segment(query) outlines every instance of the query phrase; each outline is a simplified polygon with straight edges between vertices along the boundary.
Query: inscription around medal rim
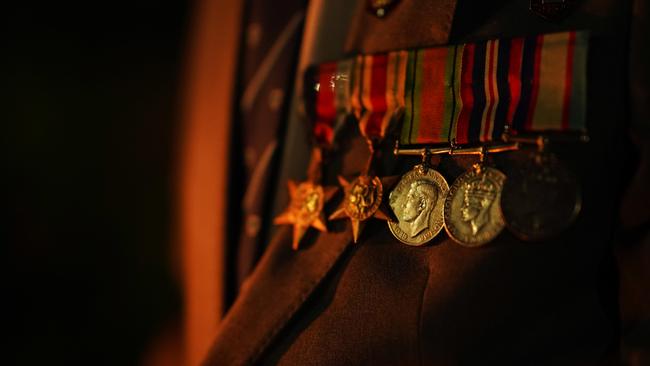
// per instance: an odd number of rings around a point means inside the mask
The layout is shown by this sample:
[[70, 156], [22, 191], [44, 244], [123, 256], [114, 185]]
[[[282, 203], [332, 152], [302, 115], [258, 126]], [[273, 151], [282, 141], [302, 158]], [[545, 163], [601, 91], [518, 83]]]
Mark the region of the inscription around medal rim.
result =
[[389, 220], [388, 225], [391, 232], [398, 240], [408, 245], [417, 246], [423, 245], [430, 241], [441, 231], [444, 224], [443, 216], [445, 199], [449, 189], [447, 182], [441, 174], [435, 170], [418, 165], [404, 175], [402, 177], [389, 196], [389, 204], [398, 220], [397, 222]]
[[444, 214], [445, 230], [452, 239], [463, 246], [476, 247], [486, 244], [495, 238], [503, 229], [505, 224], [500, 207], [500, 198], [506, 176], [497, 169], [481, 166], [479, 170], [472, 169], [459, 176], [451, 186], [445, 202]]
[[546, 153], [530, 153], [522, 163], [513, 162], [516, 167], [508, 176], [501, 199], [501, 209], [508, 228], [514, 235], [523, 240], [532, 241], [539, 241], [558, 234], [563, 231], [574, 222], [581, 209], [581, 195], [580, 188], [575, 177], [554, 155]]
[[350, 183], [345, 192], [345, 204], [344, 209], [346, 214], [351, 218], [355, 220], [364, 221], [371, 217], [377, 210], [381, 204], [383, 193], [383, 189], [381, 181], [377, 176], [373, 177], [362, 175]]

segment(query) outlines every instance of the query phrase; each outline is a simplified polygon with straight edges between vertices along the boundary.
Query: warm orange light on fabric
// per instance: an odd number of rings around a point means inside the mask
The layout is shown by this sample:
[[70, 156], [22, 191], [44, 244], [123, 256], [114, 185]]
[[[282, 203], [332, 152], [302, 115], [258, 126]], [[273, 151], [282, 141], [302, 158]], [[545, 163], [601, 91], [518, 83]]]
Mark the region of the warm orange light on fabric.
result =
[[225, 220], [229, 139], [232, 93], [236, 68], [242, 2], [231, 0], [213, 1], [203, 0], [197, 2], [192, 27], [186, 77], [186, 94], [179, 164], [179, 242], [182, 255], [185, 317], [184, 325], [185, 365], [198, 365], [206, 354], [223, 312], [223, 284]]

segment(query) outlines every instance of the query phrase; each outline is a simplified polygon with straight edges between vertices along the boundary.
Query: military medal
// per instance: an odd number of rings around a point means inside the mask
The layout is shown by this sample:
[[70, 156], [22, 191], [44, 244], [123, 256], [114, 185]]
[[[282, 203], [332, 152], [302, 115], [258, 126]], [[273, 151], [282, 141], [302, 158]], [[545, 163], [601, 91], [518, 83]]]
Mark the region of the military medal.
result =
[[[523, 39], [501, 40], [439, 48], [416, 50], [409, 54], [409, 65], [406, 79], [407, 87], [404, 120], [400, 140], [402, 146], [425, 145], [421, 150], [426, 153], [473, 154], [481, 155], [481, 162], [459, 177], [449, 189], [446, 183], [438, 186], [438, 191], [428, 190], [429, 201], [436, 200], [436, 205], [431, 213], [429, 227], [434, 235], [444, 226], [448, 234], [454, 241], [467, 246], [480, 246], [490, 241], [500, 233], [504, 226], [499, 204], [505, 176], [497, 169], [483, 165], [483, 157], [488, 152], [499, 152], [517, 149], [517, 144], [499, 144], [507, 115], [511, 108], [508, 103], [514, 103], [513, 98], [506, 98], [509, 86], [508, 61], [512, 52], [515, 58]], [[408, 223], [417, 211], [412, 211], [410, 206], [397, 204], [398, 199], [410, 195], [403, 185], [398, 184], [391, 203], [395, 202], [393, 209], [398, 223], [388, 223], [392, 233], [402, 242], [423, 244], [427, 241], [414, 238], [407, 239], [406, 230], [412, 227], [416, 232], [420, 227]], [[418, 149], [398, 148], [396, 154], [410, 154]], [[422, 210], [427, 206], [415, 195], [411, 195], [413, 203], [419, 203]], [[404, 183], [410, 181], [416, 175], [410, 171], [404, 177]], [[433, 192], [443, 192], [442, 196], [435, 196]], [[422, 167], [416, 167], [415, 171], [422, 171]], [[433, 238], [425, 233], [426, 240]], [[423, 80], [435, 80], [428, 83]]]
[[[389, 227], [396, 238], [409, 245], [421, 245], [432, 239], [443, 226], [450, 237], [459, 244], [470, 247], [478, 247], [491, 241], [501, 232], [505, 225], [500, 207], [500, 199], [506, 177], [500, 170], [484, 165], [484, 157], [488, 152], [495, 153], [517, 150], [519, 145], [515, 143], [497, 144], [488, 146], [470, 147], [458, 147], [454, 144], [449, 147], [410, 149], [402, 149], [396, 148], [395, 153], [399, 155], [414, 155], [418, 152], [445, 153], [452, 155], [480, 155], [482, 159], [469, 170], [459, 176], [449, 188], [443, 177], [436, 171], [421, 165], [416, 166], [413, 170], [405, 174], [391, 194], [391, 206], [398, 218], [398, 222], [389, 222]], [[428, 224], [432, 235], [424, 234], [421, 243], [417, 238], [405, 239], [405, 232], [414, 226], [407, 221], [420, 212], [413, 210], [405, 204], [400, 206], [397, 202], [404, 194], [404, 185], [416, 180], [417, 184], [411, 183], [411, 187], [421, 185], [417, 180], [424, 181], [420, 177], [425, 174], [430, 174], [431, 180], [437, 183], [438, 191], [446, 193], [442, 196], [436, 196], [433, 190], [429, 189], [426, 197], [437, 201], [431, 214], [435, 221]], [[416, 196], [410, 202], [419, 202], [422, 209], [427, 206]], [[412, 195], [411, 190], [406, 196]]]
[[451, 239], [464, 246], [473, 247], [481, 246], [491, 241], [501, 232], [505, 225], [500, 208], [500, 198], [506, 176], [497, 169], [486, 167], [481, 164], [476, 164], [473, 168], [459, 176], [451, 186], [445, 204], [444, 214], [445, 228]]
[[[420, 245], [431, 239], [439, 229], [439, 207], [427, 204], [440, 199], [427, 186], [433, 186], [444, 193], [445, 185], [426, 160], [403, 176], [403, 180], [393, 191], [376, 178], [372, 167], [376, 146], [385, 136], [392, 120], [403, 115], [399, 152], [422, 151], [426, 153], [473, 154], [482, 155], [515, 150], [526, 143], [522, 138], [527, 133], [585, 131], [587, 32], [561, 32], [424, 49], [401, 51], [357, 57], [354, 63], [349, 103], [359, 122], [360, 132], [370, 144], [370, 157], [366, 168], [357, 179], [338, 179], [346, 192], [342, 205], [330, 218], [350, 218], [356, 242], [364, 222], [371, 217], [390, 218], [389, 227], [398, 240], [411, 245]], [[442, 215], [446, 231], [452, 239], [465, 246], [481, 246], [496, 237], [505, 225], [504, 218], [515, 235], [528, 240], [545, 237], [566, 227], [575, 217], [580, 206], [579, 190], [572, 177], [555, 157], [545, 152], [531, 157], [518, 173], [512, 173], [511, 182], [506, 186], [505, 175], [495, 168], [479, 163], [456, 179], [447, 194]], [[552, 188], [566, 207], [545, 208], [529, 196]], [[386, 194], [394, 215], [387, 215], [382, 208]], [[566, 213], [551, 218], [556, 209]]]
[[[536, 149], [511, 156], [509, 162], [510, 167], [501, 199], [502, 212], [509, 230], [520, 239], [530, 241], [540, 241], [559, 234], [573, 223], [580, 211], [582, 202], [580, 188], [575, 177], [556, 155], [549, 151], [549, 145], [567, 142], [584, 142], [588, 140], [586, 133], [586, 77], [588, 40], [586, 34], [570, 32], [552, 35], [552, 42], [544, 41], [542, 49], [535, 52], [525, 52], [538, 49], [538, 42], [528, 41], [524, 46], [523, 68], [531, 79], [530, 85], [537, 85], [537, 103], [515, 114], [509, 129], [504, 134], [504, 140], [516, 142], [523, 146], [532, 146]], [[536, 52], [543, 52], [550, 57], [543, 57], [539, 63], [532, 62]], [[556, 71], [542, 78], [539, 70], [552, 68]], [[547, 102], [539, 106], [540, 100]]]
[[[278, 225], [293, 224], [293, 233], [292, 248], [297, 251], [301, 239], [309, 228], [314, 228], [322, 232], [327, 232], [326, 221], [323, 212], [324, 204], [333, 196], [336, 191], [336, 187], [324, 187], [317, 183], [319, 180], [316, 176], [312, 176], [309, 180], [299, 183], [289, 180], [288, 185], [290, 200], [289, 204], [286, 210], [274, 219], [274, 224]], [[310, 165], [315, 166], [320, 166], [321, 154], [319, 149], [315, 148]]]
[[372, 217], [384, 220], [388, 220], [388, 216], [384, 209], [380, 210], [383, 200], [383, 186], [381, 180], [377, 177], [364, 174], [349, 182], [345, 178], [339, 177], [340, 183], [344, 190], [344, 197], [342, 202], [338, 209], [330, 216], [331, 220], [347, 218], [351, 221], [354, 243], [358, 241], [359, 235], [363, 228], [365, 221]]
[[305, 102], [309, 120], [313, 121], [312, 136], [314, 142], [307, 180], [299, 183], [290, 180], [288, 184], [290, 199], [287, 209], [274, 220], [275, 225], [293, 225], [293, 233], [292, 248], [296, 251], [302, 238], [309, 228], [313, 228], [323, 232], [327, 232], [326, 222], [324, 214], [324, 206], [327, 201], [332, 198], [337, 189], [333, 187], [324, 187], [320, 184], [322, 175], [323, 155], [333, 148], [335, 136], [339, 126], [343, 123], [350, 110], [348, 90], [349, 78], [352, 64], [351, 59], [339, 62], [322, 64], [307, 71], [305, 78]]
[[415, 246], [424, 245], [435, 237], [444, 226], [443, 213], [445, 198], [448, 192], [449, 187], [443, 176], [428, 164], [428, 154], [425, 153], [421, 164], [417, 165], [410, 171], [403, 175], [389, 196], [389, 203], [397, 220], [388, 220], [388, 227], [394, 237], [405, 244]]
[[373, 166], [376, 156], [377, 147], [381, 142], [404, 105], [404, 82], [408, 52], [404, 51], [387, 54], [363, 56], [358, 58], [355, 69], [357, 73], [353, 79], [352, 106], [359, 118], [359, 131], [368, 143], [370, 155], [365, 168], [358, 177], [350, 181], [340, 176], [339, 181], [344, 191], [344, 197], [338, 209], [330, 216], [331, 220], [348, 218], [351, 222], [354, 242], [357, 242], [367, 219], [374, 218], [384, 220], [388, 220], [391, 215], [384, 198], [384, 185], [389, 179], [381, 179], [375, 176]]
[[[400, 141], [402, 146], [425, 145], [425, 149], [444, 151], [443, 143], [451, 143], [450, 155], [492, 153], [516, 150], [522, 141], [514, 139], [504, 142], [502, 137], [508, 126], [514, 132], [583, 130], [586, 82], [587, 32], [564, 32], [508, 39], [492, 40], [454, 46], [410, 51], [407, 71], [404, 120]], [[444, 218], [446, 231], [452, 239], [465, 246], [479, 246], [492, 240], [504, 227], [504, 213], [520, 237], [539, 237], [542, 222], [548, 222], [546, 231], [550, 232], [564, 225], [540, 218], [546, 214], [539, 212], [536, 224], [521, 218], [523, 207], [535, 205], [515, 202], [521, 198], [521, 176], [513, 174], [512, 183], [505, 188], [505, 175], [493, 167], [484, 166], [482, 162], [458, 177], [450, 189], [445, 203]], [[541, 154], [534, 163], [525, 168], [528, 187], [535, 185], [537, 191], [550, 187], [550, 182], [565, 182], [554, 187], [566, 195], [563, 222], [571, 221], [581, 205], [569, 174], [560, 167], [559, 160]], [[509, 202], [503, 214], [500, 208], [503, 194]], [[410, 149], [400, 149], [403, 154]], [[405, 193], [395, 193], [397, 198]], [[538, 229], [526, 229], [537, 225]]]
[[[387, 222], [390, 231], [396, 239], [405, 244], [413, 246], [421, 246], [435, 238], [444, 226], [444, 204], [449, 188], [447, 181], [430, 163], [431, 155], [449, 153], [449, 137], [452, 126], [451, 114], [444, 111], [445, 99], [450, 97], [450, 89], [445, 88], [445, 78], [451, 79], [453, 72], [448, 72], [448, 65], [455, 65], [456, 50], [452, 48], [439, 48], [430, 50], [414, 51], [409, 53], [407, 73], [405, 79], [405, 109], [400, 138], [393, 152], [397, 155], [421, 155], [422, 162], [403, 175], [389, 195], [389, 203], [395, 218]], [[440, 84], [417, 82], [423, 77], [440, 80]], [[401, 148], [400, 141], [402, 146], [425, 145], [431, 147], [413, 148]]]
[[[416, 50], [409, 55], [409, 66], [406, 78], [407, 86], [404, 120], [400, 140], [401, 146], [426, 145], [419, 150], [431, 153], [448, 153], [452, 155], [476, 154], [482, 157], [488, 152], [493, 153], [518, 149], [515, 143], [500, 143], [511, 98], [507, 98], [509, 77], [507, 67], [511, 52], [516, 54], [522, 39], [491, 41], [440, 48]], [[485, 166], [482, 162], [458, 178], [447, 192], [446, 184], [438, 189], [448, 194], [436, 198], [429, 189], [429, 199], [440, 200], [432, 213], [437, 224], [428, 224], [438, 232], [443, 225], [451, 238], [462, 245], [471, 246], [480, 246], [490, 241], [500, 233], [504, 226], [499, 204], [505, 176], [495, 168]], [[403, 232], [414, 211], [403, 214], [407, 207], [396, 205], [394, 211]], [[396, 154], [409, 154], [418, 148], [398, 148]], [[395, 230], [395, 237], [404, 242], [404, 234]], [[395, 201], [409, 192], [399, 193], [396, 189]], [[413, 175], [410, 171], [405, 177], [407, 182]], [[436, 81], [425, 83], [424, 79]], [[397, 225], [388, 225], [393, 229]]]
[[[497, 169], [483, 165], [487, 152], [495, 153], [518, 150], [518, 143], [495, 144], [489, 146], [469, 147], [457, 147], [454, 143], [449, 147], [410, 149], [402, 149], [396, 148], [395, 153], [399, 155], [414, 155], [418, 152], [457, 155], [480, 155], [482, 159], [469, 170], [459, 176], [449, 189], [443, 177], [437, 172], [420, 164], [405, 175], [391, 194], [391, 205], [399, 222], [389, 222], [389, 227], [397, 239], [409, 245], [425, 244], [425, 239], [420, 242], [415, 239], [404, 239], [408, 228], [413, 228], [416, 224], [407, 225], [415, 214], [421, 214], [426, 206], [413, 190], [408, 192], [407, 196], [416, 195], [410, 201], [420, 203], [420, 212], [414, 210], [406, 204], [398, 205], [398, 199], [404, 196], [402, 183], [407, 184], [415, 180], [411, 185], [411, 189], [422, 184], [413, 177], [420, 177], [425, 174], [430, 174], [433, 181], [437, 183], [438, 191], [428, 189], [427, 196], [431, 201], [434, 197], [437, 201], [431, 214], [435, 221], [429, 223], [429, 228], [436, 230], [430, 238], [425, 231], [426, 241], [431, 240], [440, 230], [444, 226], [449, 236], [459, 244], [470, 247], [480, 246], [493, 240], [503, 229], [504, 223], [500, 208], [500, 198], [506, 176]], [[445, 192], [443, 196], [436, 196], [436, 192]]]
[[576, 219], [581, 207], [581, 199], [580, 188], [574, 175], [559, 160], [555, 155], [549, 153], [531, 152], [515, 160], [514, 156], [511, 162], [514, 167], [508, 176], [501, 199], [501, 208], [509, 229], [513, 234], [523, 240], [534, 241], [539, 241], [558, 234], [566, 229]]
[[278, 225], [287, 224], [293, 225], [293, 238], [292, 247], [294, 250], [298, 249], [299, 242], [309, 227], [312, 227], [323, 232], [327, 232], [324, 216], [322, 212], [324, 203], [326, 199], [323, 187], [308, 181], [297, 184], [293, 181], [289, 181], [290, 204], [285, 212], [275, 218], [274, 223]]

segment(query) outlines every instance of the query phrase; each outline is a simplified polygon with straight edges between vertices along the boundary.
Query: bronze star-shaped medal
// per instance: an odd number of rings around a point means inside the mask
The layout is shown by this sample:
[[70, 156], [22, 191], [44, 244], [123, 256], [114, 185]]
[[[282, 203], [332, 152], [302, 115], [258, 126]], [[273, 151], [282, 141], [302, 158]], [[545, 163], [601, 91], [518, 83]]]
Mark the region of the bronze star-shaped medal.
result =
[[331, 198], [336, 191], [336, 187], [327, 187], [323, 188], [321, 185], [315, 184], [309, 181], [296, 184], [296, 182], [290, 180], [288, 183], [290, 198], [290, 202], [287, 208], [282, 214], [275, 218], [274, 223], [277, 225], [289, 224], [293, 225], [293, 236], [292, 249], [297, 250], [301, 239], [309, 228], [312, 227], [323, 232], [327, 232], [325, 220], [323, 213], [324, 204]]
[[356, 243], [365, 223], [365, 221], [372, 217], [383, 220], [389, 220], [391, 213], [383, 201], [383, 192], [384, 186], [392, 186], [397, 177], [389, 177], [382, 179], [364, 174], [349, 182], [339, 175], [339, 182], [344, 189], [345, 195], [339, 207], [330, 217], [331, 220], [349, 218], [352, 224], [353, 238], [354, 242]]

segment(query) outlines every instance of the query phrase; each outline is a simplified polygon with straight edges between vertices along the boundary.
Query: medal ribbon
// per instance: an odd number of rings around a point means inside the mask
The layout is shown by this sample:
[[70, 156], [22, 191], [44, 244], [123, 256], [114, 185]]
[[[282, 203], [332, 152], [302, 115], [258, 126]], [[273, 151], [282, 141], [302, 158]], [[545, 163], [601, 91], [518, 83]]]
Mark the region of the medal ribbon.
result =
[[408, 51], [399, 51], [383, 54], [360, 56], [356, 59], [356, 72], [360, 77], [355, 78], [353, 86], [351, 106], [359, 118], [359, 126], [361, 134], [365, 137], [371, 139], [382, 139], [395, 115], [405, 104], [404, 93], [407, 65], [409, 55]]
[[506, 124], [513, 132], [585, 131], [586, 79], [588, 36], [587, 32], [566, 32], [520, 38], [494, 40], [454, 46], [409, 51], [405, 79], [405, 114], [400, 143], [405, 145], [447, 143], [454, 140], [459, 144], [486, 142], [500, 139]]
[[336, 132], [352, 109], [350, 93], [351, 89], [350, 85], [354, 63], [352, 59], [335, 62], [324, 63], [313, 67], [307, 71], [305, 79], [305, 88], [306, 108], [309, 119], [313, 121], [312, 132], [318, 144], [322, 146], [330, 147], [333, 143]]

